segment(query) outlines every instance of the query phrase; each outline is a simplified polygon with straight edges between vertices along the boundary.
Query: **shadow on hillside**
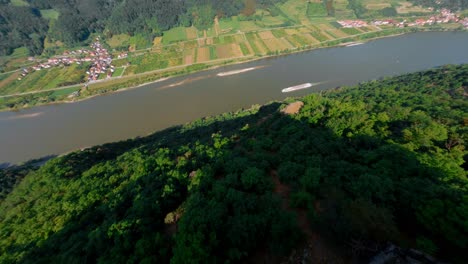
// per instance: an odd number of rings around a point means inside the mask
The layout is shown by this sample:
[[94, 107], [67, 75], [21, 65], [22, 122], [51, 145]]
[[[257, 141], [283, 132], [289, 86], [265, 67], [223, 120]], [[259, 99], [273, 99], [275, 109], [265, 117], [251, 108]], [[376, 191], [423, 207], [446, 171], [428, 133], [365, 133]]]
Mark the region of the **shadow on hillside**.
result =
[[[378, 240], [379, 244], [389, 240], [403, 241], [404, 237], [393, 233], [396, 226], [408, 236], [428, 232], [415, 219], [415, 205], [408, 202], [415, 197], [420, 199], [419, 204], [435, 195], [428, 192], [432, 185], [439, 184], [444, 177], [442, 172], [421, 164], [414, 154], [397, 145], [387, 143], [378, 138], [367, 136], [357, 136], [353, 138], [339, 137], [327, 128], [311, 125], [305, 120], [300, 120], [278, 113], [281, 103], [273, 103], [259, 109], [258, 113], [232, 119], [227, 114], [219, 120], [206, 119], [207, 124], [198, 121], [194, 127], [178, 126], [167, 129], [146, 137], [97, 146], [62, 157], [62, 162], [72, 168], [67, 177], [77, 177], [96, 164], [114, 160], [120, 155], [133, 149], [139, 149], [145, 153], [154, 153], [160, 148], [178, 149], [182, 145], [198, 141], [203, 145], [213, 143], [212, 134], [219, 133], [228, 138], [234, 135], [238, 138], [227, 151], [227, 157], [242, 156], [257, 163], [259, 168], [278, 171], [280, 179], [289, 185], [295, 193], [305, 188], [300, 178], [307, 173], [309, 168], [319, 168], [320, 174], [317, 184], [306, 191], [313, 193], [312, 199], [322, 202], [322, 209], [312, 213], [316, 218], [310, 219], [314, 228], [323, 227], [322, 233], [341, 245], [347, 245], [351, 238], [359, 237], [367, 241]], [[118, 250], [120, 255], [134, 256], [139, 249], [136, 244], [139, 239], [148, 235], [162, 234], [164, 229], [164, 216], [178, 208], [187, 199], [188, 189], [182, 180], [174, 184], [175, 193], [168, 196], [155, 208], [150, 204], [142, 204], [140, 209], [135, 209], [135, 196], [143, 195], [160, 199], [167, 183], [161, 179], [168, 176], [149, 171], [135, 182], [131, 181], [116, 193], [111, 192], [102, 199], [71, 218], [59, 232], [49, 234], [47, 239], [38, 245], [36, 240], [26, 245], [13, 244], [7, 252], [25, 252], [23, 263], [47, 263], [51, 261], [59, 262], [67, 259], [79, 263], [95, 263], [99, 256], [111, 256], [113, 250]], [[110, 226], [109, 222], [121, 224], [124, 220], [128, 222], [140, 220], [141, 225], [119, 230], [122, 234], [120, 238], [109, 239], [108, 230], [101, 229]], [[373, 204], [380, 204], [391, 215], [389, 220], [373, 214]], [[162, 249], [158, 249], [159, 244], [144, 253], [148, 255], [160, 254]], [[216, 168], [215, 177], [225, 177], [226, 171], [222, 168]], [[262, 249], [267, 241], [258, 241], [258, 248], [251, 249], [251, 254]], [[255, 260], [265, 261], [273, 259], [271, 252]], [[169, 262], [170, 252], [159, 258], [159, 262]], [[163, 240], [168, 246], [174, 242], [166, 236]], [[328, 191], [337, 189], [341, 195], [331, 195]], [[204, 186], [203, 181], [212, 181], [212, 178], [201, 178], [200, 186]], [[218, 160], [206, 160], [207, 166], [214, 164]], [[358, 211], [363, 215], [349, 215], [353, 210]], [[240, 132], [248, 123], [248, 130]], [[65, 252], [67, 256], [54, 257]], [[377, 221], [368, 224], [369, 219]], [[396, 218], [395, 222], [391, 221], [392, 216]], [[390, 184], [385, 177], [390, 177]], [[357, 204], [349, 203], [357, 200]]]

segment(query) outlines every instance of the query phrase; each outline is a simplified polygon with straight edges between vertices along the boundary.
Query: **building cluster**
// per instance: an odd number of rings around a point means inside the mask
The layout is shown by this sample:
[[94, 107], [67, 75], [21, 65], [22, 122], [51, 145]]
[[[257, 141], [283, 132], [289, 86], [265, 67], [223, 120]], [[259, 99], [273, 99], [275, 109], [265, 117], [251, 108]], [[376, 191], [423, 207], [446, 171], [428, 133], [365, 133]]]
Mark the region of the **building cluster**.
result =
[[91, 44], [92, 51], [90, 53], [91, 56], [93, 56], [92, 65], [86, 73], [88, 74], [88, 81], [96, 81], [99, 77], [100, 74], [107, 74], [107, 77], [111, 77], [113, 72], [114, 72], [115, 68], [112, 64], [112, 58], [107, 50], [100, 44], [98, 37], [95, 42]]
[[91, 49], [80, 49], [70, 52], [66, 51], [60, 56], [54, 57], [31, 67], [22, 69], [21, 76], [17, 79], [20, 80], [33, 71], [39, 71], [43, 69], [47, 69], [60, 66], [69, 66], [73, 64], [81, 65], [86, 62], [91, 62], [91, 67], [87, 71], [87, 81], [96, 81], [101, 73], [106, 73], [109, 78], [116, 68], [112, 65], [112, 58], [107, 49], [103, 47], [98, 38], [94, 41], [91, 45]]
[[441, 9], [440, 13], [425, 19], [417, 19], [413, 22], [409, 22], [405, 20], [400, 22], [401, 21], [396, 21], [391, 19], [383, 20], [377, 20], [372, 22], [372, 24], [377, 26], [384, 25], [391, 25], [399, 27], [414, 26], [420, 26], [429, 25], [453, 22], [462, 24], [466, 29], [468, 26], [468, 18], [462, 19], [456, 14], [447, 9]]
[[417, 26], [432, 25], [434, 24], [454, 22], [456, 23], [461, 21], [461, 19], [454, 13], [447, 9], [442, 9], [438, 15], [432, 16], [427, 19], [418, 19], [411, 23], [408, 23], [408, 26]]
[[116, 57], [119, 59], [127, 58], [128, 57], [128, 53], [125, 52], [120, 54]]
[[364, 27], [368, 25], [367, 22], [360, 20], [339, 20], [341, 21], [336, 21], [344, 28], [357, 28]]

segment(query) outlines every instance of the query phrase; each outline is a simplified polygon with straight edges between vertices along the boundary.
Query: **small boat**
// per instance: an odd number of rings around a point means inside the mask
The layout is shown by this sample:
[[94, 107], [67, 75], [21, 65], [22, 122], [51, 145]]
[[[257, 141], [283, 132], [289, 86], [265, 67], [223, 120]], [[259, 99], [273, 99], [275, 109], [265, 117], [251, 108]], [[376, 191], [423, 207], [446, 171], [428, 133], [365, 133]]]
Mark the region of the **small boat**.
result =
[[361, 45], [364, 43], [360, 42], [353, 42], [348, 44], [347, 43], [346, 47], [349, 47]]
[[305, 83], [303, 84], [302, 84], [286, 88], [282, 90], [283, 93], [292, 92], [298, 90], [305, 89], [313, 86], [312, 85], [311, 83]]
[[246, 72], [251, 71], [257, 69], [257, 67], [250, 67], [252, 68], [247, 68], [239, 70], [235, 70], [226, 72], [219, 73], [216, 75], [222, 77], [225, 76], [233, 75]]

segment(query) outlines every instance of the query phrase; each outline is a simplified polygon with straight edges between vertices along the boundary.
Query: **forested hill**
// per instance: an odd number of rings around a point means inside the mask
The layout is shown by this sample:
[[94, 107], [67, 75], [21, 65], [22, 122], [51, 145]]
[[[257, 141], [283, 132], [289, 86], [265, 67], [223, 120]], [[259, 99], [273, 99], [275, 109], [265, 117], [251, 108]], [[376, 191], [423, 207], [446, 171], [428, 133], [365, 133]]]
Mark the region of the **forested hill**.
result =
[[[200, 263], [249, 262], [274, 263], [288, 258], [294, 248], [297, 253], [290, 258], [300, 257], [311, 262], [346, 263], [353, 259], [363, 262], [391, 242], [405, 248], [415, 248], [452, 263], [463, 263], [468, 243], [468, 182], [467, 177], [468, 65], [446, 67], [363, 84], [356, 87], [346, 88], [203, 119], [142, 138], [94, 147], [51, 160], [38, 170], [30, 172], [0, 203], [0, 263]], [[292, 101], [300, 101], [282, 111]]]
[[[139, 33], [144, 33], [150, 40], [164, 31], [176, 26], [189, 26], [193, 25], [200, 29], [205, 29], [211, 25], [215, 16], [222, 17], [237, 15], [242, 13], [248, 15], [255, 11], [255, 7], [267, 7], [283, 0], [260, 0], [248, 1], [254, 5], [246, 5], [246, 1], [242, 0], [127, 0], [30, 0], [18, 1], [22, 3], [20, 7], [13, 5], [10, 0], [0, 0], [0, 55], [10, 54], [14, 48], [25, 46], [34, 54], [41, 54], [44, 40], [46, 36], [53, 40], [61, 41], [71, 46], [87, 39], [91, 33], [103, 33], [107, 36], [122, 33], [133, 35]], [[53, 10], [58, 13], [58, 17], [49, 23], [50, 18], [43, 16], [40, 10]]]

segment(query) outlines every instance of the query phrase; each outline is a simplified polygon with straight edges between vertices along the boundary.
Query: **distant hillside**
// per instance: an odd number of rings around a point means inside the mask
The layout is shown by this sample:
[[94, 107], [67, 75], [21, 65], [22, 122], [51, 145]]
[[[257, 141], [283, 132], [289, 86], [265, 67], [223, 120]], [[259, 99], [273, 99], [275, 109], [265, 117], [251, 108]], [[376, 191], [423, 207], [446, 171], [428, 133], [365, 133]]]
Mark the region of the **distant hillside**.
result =
[[[283, 0], [256, 0], [253, 7], [249, 7], [244, 0], [186, 0], [182, 1], [164, 0], [78, 0], [34, 0], [20, 1], [0, 0], [0, 56], [11, 54], [15, 48], [26, 46], [33, 55], [41, 54], [45, 37], [63, 42], [71, 46], [75, 45], [87, 39], [93, 33], [104, 33], [108, 35], [124, 33], [131, 35], [143, 33], [150, 39], [173, 27], [194, 25], [199, 28], [206, 28], [212, 24], [215, 16], [222, 17], [254, 12], [255, 6], [267, 7]], [[40, 10], [47, 11], [41, 13]]]
[[159, 132], [147, 137], [94, 147], [51, 160], [38, 170], [31, 172], [13, 188], [10, 179], [8, 193], [0, 205], [0, 263], [223, 263], [227, 262], [276, 263], [281, 260], [337, 263], [348, 262], [352, 259], [364, 261], [391, 243], [407, 248], [415, 248], [452, 263], [461, 263], [468, 244], [468, 181], [467, 177], [468, 65], [452, 66], [365, 83], [351, 88], [344, 88], [203, 119]]

